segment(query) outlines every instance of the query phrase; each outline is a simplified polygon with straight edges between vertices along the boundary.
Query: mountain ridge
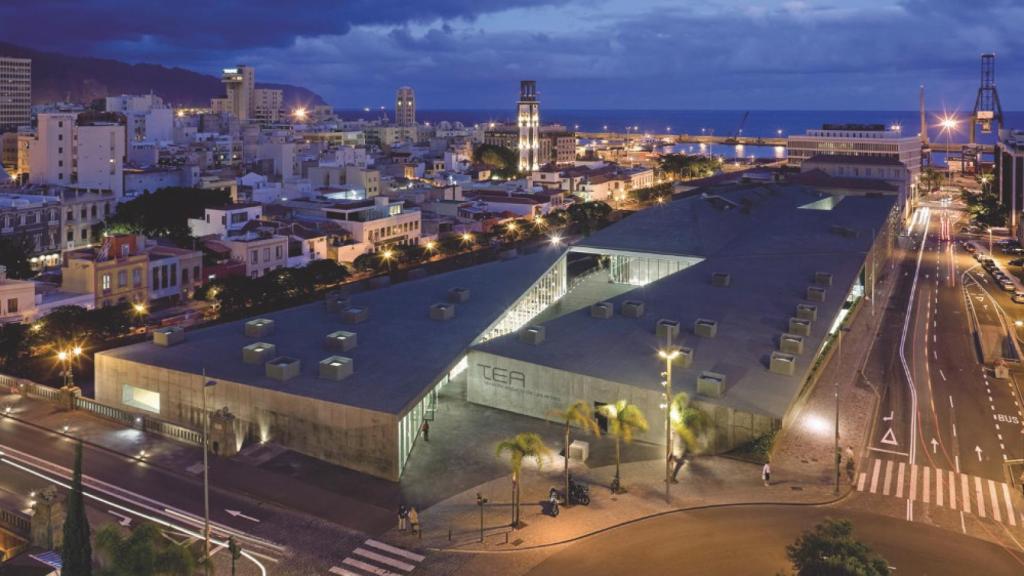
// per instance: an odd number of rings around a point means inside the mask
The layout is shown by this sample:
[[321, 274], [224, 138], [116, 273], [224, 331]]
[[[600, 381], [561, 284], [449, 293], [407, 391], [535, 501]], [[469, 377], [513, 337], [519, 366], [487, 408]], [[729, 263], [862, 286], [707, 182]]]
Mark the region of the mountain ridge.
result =
[[[0, 55], [32, 59], [32, 103], [37, 104], [67, 100], [87, 104], [96, 99], [124, 94], [156, 94], [173, 106], [209, 107], [210, 99], [225, 94], [219, 78], [178, 67], [169, 67], [150, 63], [131, 64], [117, 60], [41, 51], [0, 41]], [[278, 88], [283, 90], [285, 108], [326, 104], [322, 97], [307, 88], [285, 84], [256, 82], [257, 88]]]

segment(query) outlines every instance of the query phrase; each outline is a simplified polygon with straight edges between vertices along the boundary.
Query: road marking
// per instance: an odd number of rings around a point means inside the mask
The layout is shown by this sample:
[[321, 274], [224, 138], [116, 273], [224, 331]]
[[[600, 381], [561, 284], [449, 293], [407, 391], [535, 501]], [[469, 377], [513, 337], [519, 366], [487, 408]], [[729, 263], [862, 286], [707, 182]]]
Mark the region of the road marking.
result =
[[866, 479], [866, 472], [861, 472], [858, 479], [857, 490], [863, 492], [865, 487]]
[[329, 573], [334, 574], [341, 576], [360, 576], [360, 575], [340, 567], [335, 566], [329, 569]]
[[981, 480], [979, 477], [974, 477], [975, 483], [975, 493], [978, 510], [978, 515], [982, 518], [986, 517], [984, 501], [984, 497]]
[[955, 455], [955, 464], [956, 472], [960, 473], [960, 466], [959, 459], [958, 455]]
[[918, 466], [915, 464], [911, 464], [910, 491], [909, 500], [914, 502], [917, 498], [917, 478]]
[[883, 436], [880, 442], [883, 443], [896, 446], [898, 443], [895, 438], [894, 432], [892, 428], [890, 427]]
[[937, 351], [933, 350], [933, 355], [934, 359], [938, 360], [937, 359]]
[[961, 473], [961, 491], [963, 506], [963, 510], [968, 513], [971, 513], [971, 502], [969, 490], [969, 480], [966, 474]]
[[416, 553], [372, 539], [367, 539], [364, 544], [374, 548], [412, 560], [416, 562], [422, 562], [426, 557], [426, 556]]
[[415, 565], [388, 557], [384, 555], [359, 547], [352, 553], [399, 569], [407, 572], [414, 569]]
[[392, 572], [347, 556], [341, 563], [358, 568], [377, 576], [398, 576], [397, 573]]
[[1016, 526], [1017, 524], [1008, 485], [1004, 482], [1002, 483], [1004, 499], [1006, 505], [1007, 511], [1007, 517], [1011, 526]]
[[877, 493], [877, 488], [879, 476], [881, 461], [876, 459], [874, 463], [870, 488], [870, 493]]
[[931, 477], [931, 469], [927, 466], [923, 466], [923, 479], [922, 483], [923, 487], [922, 494], [922, 501], [926, 503], [930, 503]]
[[935, 469], [936, 489], [936, 505], [943, 506], [944, 498], [944, 492], [943, 475], [940, 469]]
[[952, 509], [956, 509], [956, 485], [955, 474], [953, 471], [949, 471], [948, 479], [949, 493], [949, 507]]
[[[941, 368], [939, 370], [940, 375], [945, 382], [947, 379], [944, 374]], [[950, 397], [951, 399], [951, 403], [952, 401], [952, 397]]]
[[988, 480], [989, 492], [991, 497], [992, 505], [992, 514], [994, 518], [997, 522], [1001, 522], [1001, 515], [999, 501], [996, 491], [995, 484], [993, 480]]
[[899, 462], [898, 467], [897, 479], [896, 498], [903, 498], [903, 486], [905, 475], [905, 462]]
[[957, 432], [956, 425], [954, 424], [952, 424], [952, 431], [953, 437], [957, 437]]
[[880, 452], [890, 454], [902, 456], [909, 456], [908, 453], [872, 447], [867, 448], [872, 451]]
[[966, 528], [964, 514], [961, 510], [960, 515], [962, 531], [965, 535], [967, 533]]
[[893, 460], [887, 460], [886, 463], [884, 484], [883, 485], [883, 495], [889, 495], [891, 492], [891, 485], [893, 464]]

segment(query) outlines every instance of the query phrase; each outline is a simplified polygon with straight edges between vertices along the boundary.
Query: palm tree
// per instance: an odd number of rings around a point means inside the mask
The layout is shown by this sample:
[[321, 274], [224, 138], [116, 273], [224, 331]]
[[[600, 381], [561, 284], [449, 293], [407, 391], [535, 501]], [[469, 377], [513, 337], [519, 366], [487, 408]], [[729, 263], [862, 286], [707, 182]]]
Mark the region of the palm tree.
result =
[[499, 443], [496, 448], [496, 454], [500, 457], [507, 452], [510, 456], [510, 464], [512, 468], [513, 496], [513, 512], [512, 527], [517, 528], [521, 527], [519, 508], [520, 503], [519, 499], [521, 479], [520, 479], [523, 461], [531, 458], [536, 460], [539, 468], [543, 463], [543, 456], [551, 452], [537, 433], [521, 433]]
[[593, 415], [593, 411], [585, 401], [577, 401], [563, 410], [551, 410], [548, 416], [565, 422], [564, 435], [564, 469], [565, 489], [564, 496], [567, 505], [569, 502], [569, 453], [571, 428], [574, 424], [596, 436], [600, 437], [600, 428]]
[[616, 471], [612, 486], [612, 490], [617, 493], [622, 492], [620, 477], [620, 442], [630, 443], [635, 433], [647, 431], [649, 427], [646, 418], [640, 409], [634, 404], [628, 403], [625, 399], [614, 403], [601, 406], [597, 409], [608, 421], [608, 433], [615, 438]]
[[690, 398], [684, 391], [674, 396], [670, 405], [670, 420], [672, 429], [682, 442], [685, 451], [695, 452], [699, 448], [698, 437], [706, 431], [710, 423], [710, 418], [706, 412], [690, 403]]

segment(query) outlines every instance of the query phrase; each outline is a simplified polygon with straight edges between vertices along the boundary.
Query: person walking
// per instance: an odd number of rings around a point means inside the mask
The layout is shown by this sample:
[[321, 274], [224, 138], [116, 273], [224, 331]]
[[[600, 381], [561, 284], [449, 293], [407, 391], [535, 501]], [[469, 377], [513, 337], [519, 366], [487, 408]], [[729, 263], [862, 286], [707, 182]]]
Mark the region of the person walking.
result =
[[429, 433], [430, 427], [428, 421], [424, 420], [420, 428], [425, 442], [429, 442]]
[[766, 487], [770, 485], [770, 478], [771, 472], [770, 463], [766, 462], [763, 467], [762, 472], [762, 478]]
[[408, 519], [410, 524], [411, 534], [417, 534], [419, 531], [419, 518], [418, 513], [415, 507], [410, 507], [408, 511]]
[[671, 479], [672, 483], [678, 483], [678, 474], [681, 469], [685, 464], [686, 462], [685, 458], [680, 456], [675, 456], [673, 453], [672, 458], [674, 463], [674, 467]]
[[400, 532], [405, 532], [407, 528], [408, 510], [404, 504], [399, 506], [398, 513], [398, 522]]

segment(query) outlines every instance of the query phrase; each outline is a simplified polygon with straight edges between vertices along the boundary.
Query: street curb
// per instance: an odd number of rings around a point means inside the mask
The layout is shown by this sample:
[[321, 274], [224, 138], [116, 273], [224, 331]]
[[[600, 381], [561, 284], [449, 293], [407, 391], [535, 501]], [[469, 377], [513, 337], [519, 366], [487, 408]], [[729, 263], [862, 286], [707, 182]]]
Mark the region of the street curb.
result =
[[473, 550], [455, 547], [449, 548], [425, 547], [426, 550], [434, 552], [446, 552], [469, 555], [474, 554], [513, 554], [519, 552], [535, 551], [573, 543], [607, 532], [630, 525], [676, 513], [745, 506], [772, 506], [815, 507], [836, 504], [848, 498], [853, 492], [852, 487], [847, 486], [845, 492], [834, 498], [822, 501], [812, 502], [773, 502], [769, 501], [739, 502], [701, 505], [672, 509], [647, 515], [604, 527], [561, 541], [524, 547], [511, 550]]

